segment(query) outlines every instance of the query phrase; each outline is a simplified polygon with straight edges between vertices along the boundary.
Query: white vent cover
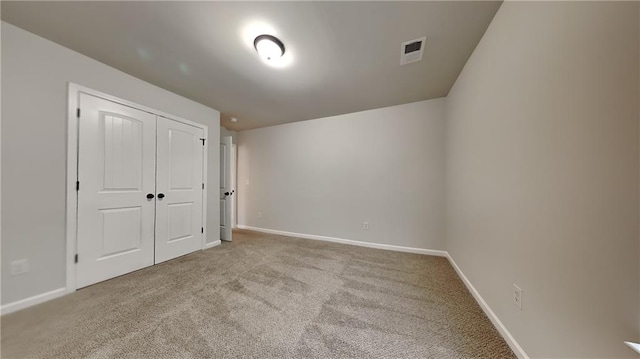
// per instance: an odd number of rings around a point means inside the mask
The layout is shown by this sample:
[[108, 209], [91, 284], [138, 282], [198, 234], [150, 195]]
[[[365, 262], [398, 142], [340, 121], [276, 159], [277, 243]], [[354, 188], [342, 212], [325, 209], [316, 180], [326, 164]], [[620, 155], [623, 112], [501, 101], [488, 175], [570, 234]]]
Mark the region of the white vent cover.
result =
[[420, 61], [422, 58], [426, 41], [426, 36], [418, 39], [408, 41], [401, 44], [401, 57], [400, 64], [403, 65], [414, 62]]

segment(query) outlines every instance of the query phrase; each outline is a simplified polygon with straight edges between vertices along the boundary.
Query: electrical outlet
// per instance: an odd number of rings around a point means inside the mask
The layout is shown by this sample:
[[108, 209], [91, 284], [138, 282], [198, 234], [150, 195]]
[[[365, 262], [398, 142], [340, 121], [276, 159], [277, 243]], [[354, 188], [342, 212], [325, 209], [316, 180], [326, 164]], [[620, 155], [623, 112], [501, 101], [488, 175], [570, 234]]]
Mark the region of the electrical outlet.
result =
[[369, 230], [369, 223], [367, 222], [363, 222], [363, 230]]
[[27, 259], [23, 259], [19, 260], [16, 260], [12, 262], [11, 263], [11, 269], [10, 271], [11, 275], [19, 275], [24, 274], [29, 272], [29, 264]]
[[513, 286], [513, 301], [516, 306], [521, 310], [522, 310], [522, 289], [519, 287], [514, 283]]
[[258, 218], [262, 218], [262, 212], [260, 212], [262, 211], [258, 212]]

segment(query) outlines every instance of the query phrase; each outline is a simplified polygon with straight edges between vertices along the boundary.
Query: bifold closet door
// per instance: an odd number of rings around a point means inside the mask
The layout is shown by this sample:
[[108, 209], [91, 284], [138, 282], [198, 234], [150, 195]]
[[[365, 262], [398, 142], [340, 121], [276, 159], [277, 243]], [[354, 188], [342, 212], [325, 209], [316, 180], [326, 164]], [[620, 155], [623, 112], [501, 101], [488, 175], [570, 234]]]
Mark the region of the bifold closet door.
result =
[[156, 190], [157, 194], [156, 209], [156, 230], [155, 263], [159, 263], [201, 249], [203, 225], [202, 219], [203, 177], [203, 141], [204, 133], [202, 129], [157, 116], [157, 167]]
[[79, 124], [78, 172], [79, 188], [78, 192], [77, 263], [77, 287], [80, 288], [154, 264], [154, 227], [155, 205], [156, 173], [156, 116], [145, 112], [82, 93], [79, 100], [80, 113]]

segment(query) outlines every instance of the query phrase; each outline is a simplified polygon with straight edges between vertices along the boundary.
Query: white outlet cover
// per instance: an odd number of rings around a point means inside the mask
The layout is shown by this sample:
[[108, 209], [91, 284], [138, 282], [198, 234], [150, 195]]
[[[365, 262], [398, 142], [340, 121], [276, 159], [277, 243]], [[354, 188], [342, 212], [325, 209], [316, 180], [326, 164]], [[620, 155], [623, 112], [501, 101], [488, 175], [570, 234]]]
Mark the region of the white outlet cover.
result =
[[516, 306], [521, 310], [522, 310], [522, 289], [514, 283], [513, 286], [513, 301]]
[[29, 272], [29, 267], [28, 260], [26, 259], [22, 259], [20, 260], [16, 260], [12, 262], [11, 263], [11, 275], [19, 275], [24, 274]]

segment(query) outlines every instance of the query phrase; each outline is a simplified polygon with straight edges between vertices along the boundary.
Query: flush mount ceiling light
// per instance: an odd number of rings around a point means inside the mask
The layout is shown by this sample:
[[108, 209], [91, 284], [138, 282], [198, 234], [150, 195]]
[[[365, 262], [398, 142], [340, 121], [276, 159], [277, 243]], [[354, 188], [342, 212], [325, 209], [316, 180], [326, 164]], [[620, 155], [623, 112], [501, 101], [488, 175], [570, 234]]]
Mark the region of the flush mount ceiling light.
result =
[[279, 58], [283, 56], [285, 49], [284, 44], [277, 38], [271, 35], [262, 34], [256, 37], [254, 41], [254, 46], [260, 57], [267, 61], [271, 61]]

